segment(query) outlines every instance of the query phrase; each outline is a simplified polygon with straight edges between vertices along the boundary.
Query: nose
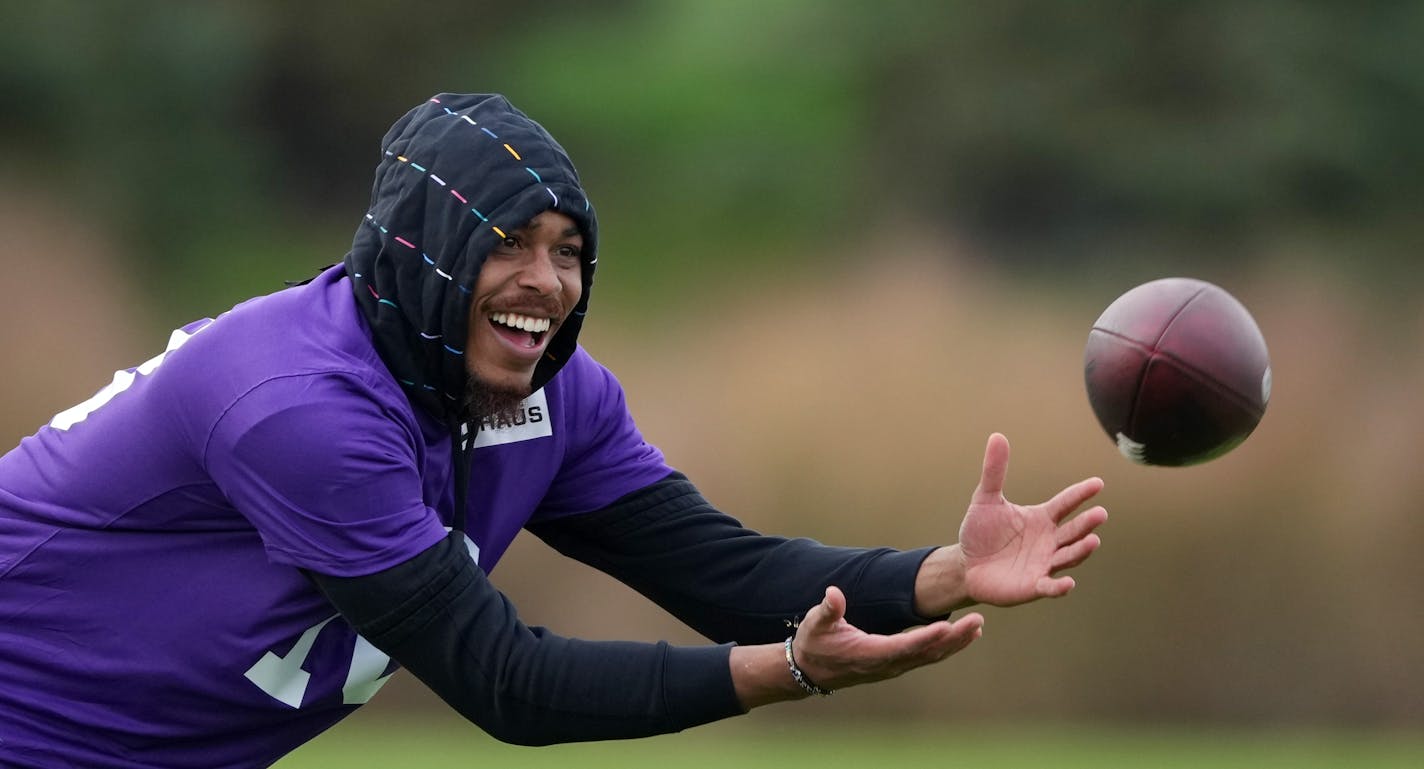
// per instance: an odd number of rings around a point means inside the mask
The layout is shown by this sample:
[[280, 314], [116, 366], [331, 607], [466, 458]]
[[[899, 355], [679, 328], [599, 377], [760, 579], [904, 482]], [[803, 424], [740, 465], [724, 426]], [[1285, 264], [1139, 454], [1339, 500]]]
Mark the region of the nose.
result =
[[519, 286], [532, 290], [541, 295], [556, 295], [562, 290], [561, 280], [550, 253], [547, 249], [533, 249], [528, 260], [519, 273]]

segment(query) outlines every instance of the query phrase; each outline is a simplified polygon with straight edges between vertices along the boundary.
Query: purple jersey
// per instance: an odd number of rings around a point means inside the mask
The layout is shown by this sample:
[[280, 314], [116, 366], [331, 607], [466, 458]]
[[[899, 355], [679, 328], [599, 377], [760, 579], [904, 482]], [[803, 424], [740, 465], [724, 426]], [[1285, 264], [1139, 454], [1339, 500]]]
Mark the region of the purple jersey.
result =
[[[93, 398], [62, 413], [0, 461], [0, 766], [243, 767], [268, 765], [366, 702], [394, 671], [389, 659], [354, 633], [299, 569], [356, 577], [399, 564], [444, 538], [452, 517], [451, 441], [447, 427], [415, 407], [376, 352], [342, 269], [334, 267], [309, 284], [247, 302], [216, 318], [175, 331], [166, 352], [134, 369], [121, 372]], [[475, 441], [467, 512], [470, 547], [481, 567], [491, 569], [526, 522], [595, 510], [670, 473], [660, 453], [640, 438], [612, 375], [580, 349], [510, 422], [485, 425]]]

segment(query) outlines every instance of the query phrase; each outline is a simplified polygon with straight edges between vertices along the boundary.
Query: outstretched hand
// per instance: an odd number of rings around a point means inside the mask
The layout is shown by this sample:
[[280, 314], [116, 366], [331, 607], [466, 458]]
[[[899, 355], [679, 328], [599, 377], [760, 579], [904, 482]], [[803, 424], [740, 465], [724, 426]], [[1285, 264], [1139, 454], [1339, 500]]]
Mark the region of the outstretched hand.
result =
[[796, 631], [793, 648], [798, 667], [817, 685], [824, 689], [836, 689], [893, 678], [911, 670], [940, 661], [966, 647], [982, 634], [983, 617], [973, 612], [952, 622], [940, 621], [892, 635], [868, 634], [845, 621], [846, 599], [839, 587], [827, 587], [823, 601], [807, 612]]
[[[1074, 579], [1061, 573], [1084, 562], [1102, 543], [1094, 530], [1108, 518], [1105, 509], [1098, 505], [1073, 516], [1073, 512], [1101, 491], [1104, 483], [1096, 477], [1074, 483], [1040, 505], [1023, 506], [1008, 502], [1003, 493], [1009, 458], [1008, 440], [997, 432], [988, 439], [979, 484], [974, 492], [955, 545], [936, 549], [923, 561], [915, 583], [914, 609], [923, 617], [941, 616], [973, 603], [1009, 606], [1066, 594], [1075, 586]], [[822, 689], [835, 689], [893, 678], [911, 670], [940, 661], [961, 650], [981, 636], [984, 617], [972, 612], [952, 621], [936, 621], [891, 635], [868, 634], [845, 621], [846, 598], [838, 587], [827, 587], [823, 600], [806, 613], [793, 638], [794, 658], [804, 675]], [[733, 680], [740, 702], [747, 708], [804, 695], [787, 673], [783, 649], [777, 644], [735, 647], [730, 651]]]
[[1071, 514], [1103, 489], [1103, 480], [1094, 477], [1072, 484], [1044, 503], [1028, 506], [1013, 504], [1004, 497], [1003, 490], [1009, 462], [1009, 443], [1004, 436], [995, 432], [987, 442], [980, 479], [960, 528], [958, 548], [963, 567], [963, 591], [969, 602], [1008, 607], [1041, 598], [1063, 596], [1075, 586], [1074, 578], [1060, 573], [1084, 562], [1102, 543], [1093, 531], [1107, 519], [1107, 511], [1098, 505], [1070, 518]]
[[[893, 678], [911, 670], [940, 661], [964, 648], [982, 635], [983, 616], [972, 612], [952, 622], [937, 621], [888, 636], [867, 633], [845, 621], [846, 598], [838, 587], [827, 587], [822, 601], [808, 611], [794, 633], [792, 652], [797, 665], [809, 681], [824, 690], [832, 690]], [[749, 709], [763, 705], [808, 696], [789, 673], [782, 643], [731, 647], [729, 661], [735, 693], [744, 708]]]
[[1062, 573], [1083, 563], [1102, 543], [1095, 531], [1107, 518], [1106, 510], [1098, 505], [1073, 516], [1074, 512], [1103, 489], [1103, 481], [1095, 476], [1071, 485], [1041, 504], [1025, 506], [1008, 502], [1003, 493], [1009, 460], [1009, 443], [1003, 435], [995, 433], [988, 439], [979, 482], [959, 530], [959, 543], [933, 551], [923, 562], [915, 584], [915, 608], [924, 617], [935, 617], [978, 603], [1000, 606], [1013, 606], [1041, 598], [1062, 596], [1075, 587], [1075, 579]]

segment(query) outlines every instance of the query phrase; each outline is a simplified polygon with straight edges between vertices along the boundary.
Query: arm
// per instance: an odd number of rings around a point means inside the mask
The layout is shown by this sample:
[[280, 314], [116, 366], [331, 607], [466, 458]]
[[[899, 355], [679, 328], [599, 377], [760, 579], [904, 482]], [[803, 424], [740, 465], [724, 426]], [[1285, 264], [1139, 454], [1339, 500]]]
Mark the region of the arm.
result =
[[1007, 439], [996, 433], [988, 441], [980, 479], [954, 545], [908, 551], [827, 547], [811, 540], [760, 536], [711, 506], [684, 476], [676, 473], [597, 512], [531, 525], [529, 529], [560, 552], [599, 569], [628, 584], [695, 629], [716, 640], [763, 643], [785, 636], [786, 622], [820, 601], [827, 586], [838, 586], [849, 599], [846, 621], [873, 633], [892, 633], [979, 603], [1008, 606], [1066, 594], [1076, 582], [1061, 572], [1083, 563], [1102, 542], [1094, 532], [1108, 517], [1102, 506], [1071, 514], [1102, 490], [1102, 480], [1093, 477], [1071, 485], [1045, 503], [1026, 507], [1011, 503], [1002, 495], [1010, 455]]
[[529, 530], [560, 552], [616, 577], [701, 633], [714, 640], [747, 643], [781, 642], [788, 633], [788, 624], [822, 600], [827, 586], [838, 585], [849, 596], [848, 621], [873, 633], [891, 633], [930, 621], [912, 606], [915, 579], [931, 548], [903, 552], [885, 548], [872, 549], [829, 547], [807, 539], [789, 539], [758, 534], [713, 507], [682, 474], [675, 473], [660, 481], [628, 495], [601, 511], [529, 525]]
[[[734, 647], [693, 647], [565, 639], [520, 623], [508, 601], [490, 586], [458, 540], [452, 536], [403, 564], [367, 577], [341, 578], [312, 574], [315, 582], [364, 637], [407, 667], [464, 716], [502, 740], [530, 744], [643, 736], [683, 729], [766, 704], [805, 696], [788, 672], [781, 643]], [[1001, 493], [1008, 460], [1008, 441], [995, 434], [986, 449], [983, 474], [961, 528], [961, 544], [935, 550], [910, 572], [911, 587], [893, 605], [918, 605], [929, 611], [947, 610], [970, 600], [1010, 604], [1064, 594], [1074, 586], [1071, 578], [1054, 575], [1085, 560], [1100, 543], [1093, 530], [1107, 518], [1100, 506], [1069, 519], [1070, 512], [1101, 490], [1101, 480], [1089, 479], [1069, 487], [1044, 504], [1026, 507], [1010, 504]], [[972, 612], [952, 623], [940, 620], [888, 635], [869, 634], [848, 620], [845, 594], [828, 586], [794, 633], [797, 665], [822, 688], [835, 689], [887, 679], [941, 660], [966, 647], [982, 634], [983, 617]], [[737, 536], [761, 541], [751, 554], [793, 546], [768, 558], [773, 562], [799, 552], [822, 566], [838, 559], [861, 566], [847, 574], [871, 574], [887, 552], [830, 550], [806, 541], [759, 537], [736, 526]], [[696, 542], [670, 542], [673, 552]]]
[[[1014, 505], [1002, 495], [1010, 456], [1007, 439], [995, 433], [987, 443], [981, 477], [954, 545], [905, 552], [826, 547], [805, 539], [790, 540], [758, 535], [713, 508], [682, 475], [676, 474], [624, 498], [602, 511], [529, 526], [530, 530], [563, 553], [614, 575], [712, 639], [765, 643], [785, 637], [787, 619], [800, 616], [801, 608], [819, 603], [827, 587], [837, 585], [850, 600], [843, 617], [847, 625], [876, 633], [891, 633], [978, 603], [1009, 607], [1044, 597], [1062, 597], [1074, 587], [1074, 579], [1061, 573], [1081, 564], [1102, 544], [1095, 531], [1108, 517], [1100, 505], [1071, 515], [1103, 489], [1102, 480], [1093, 477], [1071, 485], [1045, 503], [1029, 506]], [[821, 660], [811, 653], [807, 671], [818, 670], [824, 680], [834, 680], [835, 656]], [[812, 642], [799, 647], [815, 653]]]
[[[410, 670], [461, 715], [502, 741], [530, 745], [640, 737], [675, 731], [741, 713], [759, 706], [807, 696], [790, 675], [781, 643], [734, 647], [674, 647], [665, 643], [595, 642], [561, 638], [541, 628], [526, 628], [515, 616], [513, 606], [486, 581], [456, 535], [396, 567], [364, 577], [342, 578], [310, 573], [310, 577], [362, 636]], [[814, 651], [820, 683], [837, 688], [884, 679], [942, 659], [978, 638], [983, 618], [973, 613], [955, 623], [939, 622], [904, 633], [882, 636], [867, 634], [845, 622], [845, 597], [833, 587], [806, 615], [795, 642]]]
[[402, 564], [364, 577], [340, 577], [311, 573], [314, 582], [363, 637], [411, 671], [460, 714], [500, 740], [522, 745], [638, 737], [675, 731], [744, 712], [730, 672], [729, 647], [674, 647], [665, 643], [595, 642], [564, 638], [520, 623], [513, 606], [491, 586], [455, 534]]

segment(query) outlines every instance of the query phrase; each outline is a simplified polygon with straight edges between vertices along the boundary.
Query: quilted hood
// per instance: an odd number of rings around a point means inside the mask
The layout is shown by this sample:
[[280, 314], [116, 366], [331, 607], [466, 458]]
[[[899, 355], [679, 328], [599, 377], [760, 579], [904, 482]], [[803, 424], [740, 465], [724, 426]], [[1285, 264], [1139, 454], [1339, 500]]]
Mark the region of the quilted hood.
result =
[[464, 352], [473, 289], [486, 255], [508, 234], [544, 211], [553, 210], [572, 218], [584, 239], [581, 302], [556, 332], [534, 374], [533, 389], [544, 386], [574, 353], [589, 299], [597, 253], [597, 220], [567, 153], [545, 129], [499, 95], [441, 93], [405, 114], [385, 135], [368, 210], [344, 261], [360, 309], [372, 330], [378, 353], [415, 403], [448, 424], [467, 421], [463, 403], [468, 381]]

